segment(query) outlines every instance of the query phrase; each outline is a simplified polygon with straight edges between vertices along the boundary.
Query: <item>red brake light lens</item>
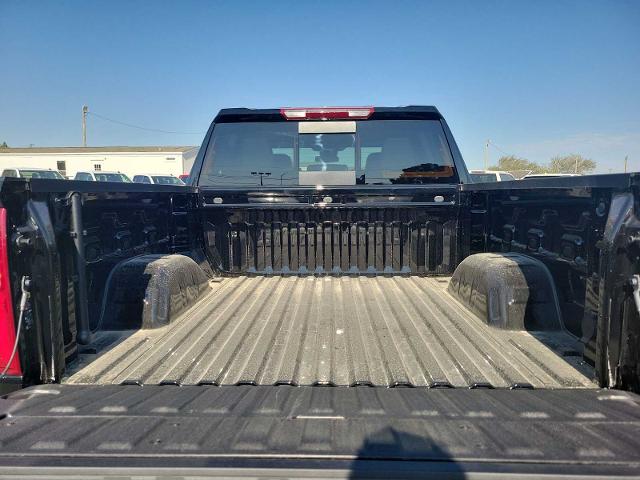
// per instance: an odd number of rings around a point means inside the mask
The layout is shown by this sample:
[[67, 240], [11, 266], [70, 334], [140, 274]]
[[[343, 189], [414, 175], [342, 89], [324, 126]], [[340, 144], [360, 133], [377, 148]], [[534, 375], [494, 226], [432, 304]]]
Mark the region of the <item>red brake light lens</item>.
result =
[[307, 108], [281, 108], [280, 112], [286, 120], [346, 120], [367, 119], [374, 113], [374, 107], [335, 107]]
[[[6, 209], [0, 207], [0, 371], [4, 370], [10, 357], [14, 347], [16, 335], [10, 283], [8, 259], [7, 218], [7, 214]], [[22, 375], [19, 357], [16, 353], [5, 375]]]

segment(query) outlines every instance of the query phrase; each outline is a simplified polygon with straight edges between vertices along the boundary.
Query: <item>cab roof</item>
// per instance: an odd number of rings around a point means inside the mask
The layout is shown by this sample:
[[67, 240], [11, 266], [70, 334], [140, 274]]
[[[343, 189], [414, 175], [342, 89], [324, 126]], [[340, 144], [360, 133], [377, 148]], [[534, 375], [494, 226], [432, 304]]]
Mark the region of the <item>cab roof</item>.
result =
[[[356, 110], [369, 109], [372, 111], [368, 119], [371, 120], [441, 120], [443, 117], [436, 107], [432, 106], [405, 106], [401, 107], [299, 107], [299, 110], [341, 110], [352, 109]], [[288, 121], [283, 112], [287, 110], [296, 110], [297, 108], [288, 108], [270, 109], [230, 108], [220, 110], [213, 123], [260, 122]], [[360, 118], [353, 118], [354, 121]], [[298, 120], [292, 118], [289, 120]]]

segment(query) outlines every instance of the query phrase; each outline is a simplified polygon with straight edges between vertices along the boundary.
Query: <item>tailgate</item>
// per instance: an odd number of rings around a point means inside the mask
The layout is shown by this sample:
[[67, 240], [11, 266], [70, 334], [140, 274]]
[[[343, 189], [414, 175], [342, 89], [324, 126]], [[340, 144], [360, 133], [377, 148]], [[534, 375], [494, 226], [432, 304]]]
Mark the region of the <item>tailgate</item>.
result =
[[429, 472], [452, 473], [489, 472], [543, 474], [637, 474], [640, 460], [640, 406], [637, 395], [603, 390], [496, 390], [383, 388], [215, 386], [80, 386], [58, 385], [35, 387], [14, 393], [0, 402], [3, 418], [0, 422], [0, 464], [2, 471], [75, 474], [106, 473], [203, 474], [227, 474], [242, 475], [320, 476], [413, 476]]

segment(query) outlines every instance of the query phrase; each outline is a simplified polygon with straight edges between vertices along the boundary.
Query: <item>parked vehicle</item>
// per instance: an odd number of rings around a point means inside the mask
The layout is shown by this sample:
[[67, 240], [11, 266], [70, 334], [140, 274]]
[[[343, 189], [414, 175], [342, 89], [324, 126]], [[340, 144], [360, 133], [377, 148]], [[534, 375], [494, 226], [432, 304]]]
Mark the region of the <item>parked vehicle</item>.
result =
[[85, 181], [108, 182], [127, 183], [131, 183], [131, 179], [126, 175], [120, 172], [94, 171], [81, 171], [76, 173], [75, 180]]
[[141, 475], [248, 475], [264, 477], [375, 476], [379, 478], [461, 476], [637, 476], [640, 459], [640, 314], [640, 218], [640, 175], [626, 174], [473, 184], [446, 121], [434, 107], [355, 108], [223, 109], [215, 118], [194, 165], [190, 186], [38, 181], [7, 178], [0, 185], [0, 365], [4, 390], [20, 389], [0, 398], [0, 469], [27, 467], [55, 475], [101, 474], [116, 466]]
[[65, 177], [59, 172], [55, 170], [49, 169], [27, 168], [12, 168], [10, 169], [6, 169], [2, 171], [2, 177], [21, 178], [31, 179], [32, 178], [41, 178], [48, 179], [65, 180]]
[[182, 180], [185, 184], [188, 183], [189, 175], [190, 174], [181, 174], [183, 175], [179, 175], [180, 180]]
[[551, 178], [572, 177], [576, 176], [580, 176], [580, 174], [570, 173], [544, 173], [536, 174], [532, 173], [524, 176], [523, 179], [530, 179]]
[[181, 179], [169, 174], [138, 174], [133, 177], [133, 182], [136, 183], [152, 184], [169, 185], [186, 185]]
[[513, 181], [517, 179], [510, 173], [505, 171], [481, 170], [470, 170], [470, 176], [474, 183], [500, 182], [503, 181]]

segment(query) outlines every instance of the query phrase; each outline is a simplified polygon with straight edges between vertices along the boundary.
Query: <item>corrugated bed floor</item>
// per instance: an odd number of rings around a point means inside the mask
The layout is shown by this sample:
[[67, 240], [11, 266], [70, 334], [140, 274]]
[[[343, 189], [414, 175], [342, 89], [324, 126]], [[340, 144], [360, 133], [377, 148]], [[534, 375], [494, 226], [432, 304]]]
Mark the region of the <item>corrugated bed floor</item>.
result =
[[82, 368], [68, 378], [66, 383], [87, 384], [253, 384], [415, 386], [493, 387], [532, 386], [538, 388], [595, 387], [589, 378], [589, 368], [581, 364], [575, 339], [566, 333], [539, 334], [505, 331], [489, 327], [446, 293], [447, 278], [401, 277], [232, 277], [215, 284], [204, 299], [169, 326], [154, 330], [141, 330], [131, 334], [88, 364], [86, 356], [81, 362]]

